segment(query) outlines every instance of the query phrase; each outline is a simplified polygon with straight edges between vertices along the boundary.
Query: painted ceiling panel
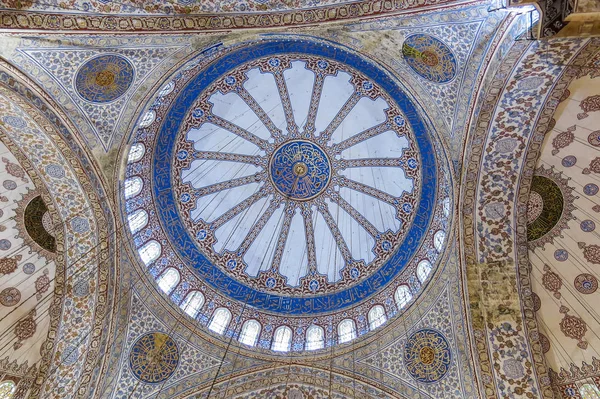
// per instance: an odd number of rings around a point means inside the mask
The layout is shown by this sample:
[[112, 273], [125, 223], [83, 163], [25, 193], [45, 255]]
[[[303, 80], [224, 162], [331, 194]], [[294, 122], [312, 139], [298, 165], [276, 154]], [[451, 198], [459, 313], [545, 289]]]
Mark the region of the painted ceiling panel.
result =
[[570, 370], [571, 366], [581, 367], [584, 362], [591, 365], [594, 358], [600, 358], [600, 315], [596, 309], [600, 299], [598, 284], [600, 259], [599, 254], [600, 199], [598, 187], [600, 183], [600, 166], [596, 166], [600, 159], [600, 77], [597, 70], [584, 70], [572, 81], [554, 115], [555, 125], [547, 135], [535, 175], [529, 202], [530, 226], [534, 227], [535, 236], [530, 237], [530, 260], [533, 271], [533, 283], [538, 318], [544, 335], [541, 341], [549, 364], [553, 371]]
[[[46, 192], [36, 186], [29, 173], [35, 173], [18, 149], [9, 141], [10, 148], [0, 142], [0, 152], [2, 156], [0, 167], [0, 178], [2, 185], [0, 227], [0, 317], [0, 331], [2, 331], [0, 358], [22, 365], [26, 370], [41, 359], [40, 350], [46, 338], [50, 322], [49, 311], [54, 289], [56, 245], [47, 246], [40, 239], [40, 233], [45, 232], [54, 242], [54, 224], [60, 225], [51, 216], [41, 196], [43, 192], [48, 200]], [[20, 120], [6, 114], [0, 121], [10, 124], [19, 124]], [[24, 167], [19, 160], [26, 162]], [[35, 205], [36, 201], [40, 201], [40, 205]], [[18, 159], [12, 152], [17, 152]], [[40, 180], [35, 175], [38, 185]], [[0, 133], [5, 140], [4, 133]]]
[[[249, 13], [277, 11], [311, 10], [338, 5], [354, 5], [359, 8], [374, 2], [371, 0], [242, 0], [180, 0], [167, 2], [158, 0], [143, 3], [133, 0], [126, 0], [118, 2], [99, 0], [70, 0], [63, 2], [52, 0], [41, 4], [34, 1], [24, 1], [16, 2], [12, 0], [1, 0], [0, 7], [10, 9], [64, 12], [67, 10], [71, 13], [92, 14], [135, 14], [142, 15], [146, 14], [155, 15], [226, 13]], [[434, 2], [421, 1], [420, 5]]]

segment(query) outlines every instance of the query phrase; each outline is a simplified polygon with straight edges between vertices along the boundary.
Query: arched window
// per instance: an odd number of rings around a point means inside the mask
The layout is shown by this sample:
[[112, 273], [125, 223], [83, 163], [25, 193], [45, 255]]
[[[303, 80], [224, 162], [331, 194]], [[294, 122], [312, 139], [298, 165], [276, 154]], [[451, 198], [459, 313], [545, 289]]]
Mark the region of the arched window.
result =
[[179, 272], [173, 268], [169, 268], [160, 275], [157, 281], [158, 285], [166, 294], [170, 294], [179, 282], [180, 278]]
[[139, 127], [143, 128], [149, 126], [155, 119], [156, 114], [153, 110], [149, 110], [149, 111], [145, 113], [141, 120], [139, 124]]
[[211, 330], [219, 334], [223, 334], [225, 331], [232, 317], [231, 313], [228, 309], [224, 308], [218, 308], [214, 313], [211, 321], [208, 327]]
[[241, 343], [251, 346], [255, 346], [257, 342], [261, 330], [261, 326], [259, 322], [255, 320], [248, 320], [243, 324], [239, 339]]
[[133, 163], [139, 161], [143, 156], [145, 152], [145, 148], [143, 143], [134, 143], [131, 147], [129, 152], [128, 159], [128, 163]]
[[438, 252], [441, 252], [443, 248], [444, 242], [446, 237], [446, 233], [442, 230], [438, 230], [434, 235], [434, 246]]
[[138, 254], [139, 252], [141, 258], [145, 265], [148, 265], [159, 257], [162, 251], [161, 245], [157, 241], [151, 240], [145, 244], [145, 245], [138, 249]]
[[183, 311], [193, 318], [197, 316], [205, 301], [205, 299], [202, 293], [198, 291], [191, 291], [190, 294], [189, 292], [180, 306]]
[[158, 95], [159, 97], [163, 97], [171, 93], [173, 90], [175, 86], [175, 83], [172, 81], [170, 81], [161, 89]]
[[315, 350], [324, 348], [324, 331], [322, 327], [316, 325], [312, 325], [307, 329], [306, 336], [306, 350]]
[[595, 384], [587, 383], [580, 386], [579, 391], [582, 398], [583, 399], [600, 399], [600, 391]]
[[12, 399], [16, 390], [16, 385], [13, 381], [9, 380], [7, 380], [0, 383], [0, 399]]
[[447, 218], [450, 214], [450, 198], [445, 198], [443, 201], [443, 208], [444, 214]]
[[124, 185], [124, 195], [126, 199], [131, 198], [139, 194], [143, 186], [143, 182], [141, 178], [137, 176], [130, 178], [125, 180]]
[[376, 305], [372, 307], [368, 313], [368, 317], [369, 325], [370, 330], [373, 330], [385, 323], [387, 319], [386, 317], [385, 310], [382, 305]]
[[417, 276], [420, 282], [423, 283], [426, 281], [432, 269], [432, 265], [427, 259], [420, 261], [417, 267]]
[[291, 347], [292, 335], [292, 331], [289, 327], [285, 326], [280, 326], [275, 331], [273, 340], [272, 345], [272, 349], [276, 351], [289, 351]]
[[404, 307], [411, 301], [412, 297], [412, 295], [408, 286], [404, 285], [400, 285], [397, 289], [394, 296], [398, 309], [402, 309]]
[[356, 329], [354, 321], [350, 319], [345, 319], [339, 323], [338, 328], [338, 339], [339, 343], [343, 343], [348, 342], [356, 338]]
[[140, 209], [128, 215], [128, 221], [131, 233], [134, 234], [136, 233], [148, 223], [148, 214], [144, 209]]

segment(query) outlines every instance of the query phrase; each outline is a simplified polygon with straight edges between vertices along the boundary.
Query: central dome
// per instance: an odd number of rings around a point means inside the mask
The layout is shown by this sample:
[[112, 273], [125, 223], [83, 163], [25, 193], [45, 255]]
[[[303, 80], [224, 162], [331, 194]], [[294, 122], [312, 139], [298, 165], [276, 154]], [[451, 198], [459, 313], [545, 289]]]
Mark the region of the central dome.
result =
[[422, 184], [415, 137], [397, 103], [376, 81], [351, 65], [313, 54], [292, 52], [255, 58], [238, 64], [207, 85], [194, 102], [176, 139], [175, 158], [175, 190], [180, 193], [178, 204], [185, 228], [194, 236], [203, 255], [237, 281], [257, 290], [300, 296], [346, 289], [371, 276], [390, 258], [401, 243], [415, 213]]
[[[447, 166], [438, 164], [439, 147], [431, 138], [416, 106], [386, 71], [363, 56], [332, 44], [305, 38], [291, 40], [278, 38], [214, 49], [190, 62], [167, 83], [140, 122], [130, 155], [125, 184], [126, 207], [130, 220], [149, 207], [147, 226], [131, 226], [140, 256], [175, 302], [188, 305], [190, 296], [201, 292], [200, 313], [209, 325], [219, 310], [249, 307], [251, 316], [272, 335], [278, 324], [296, 328], [293, 334], [306, 334], [309, 323], [324, 327], [342, 313], [360, 325], [375, 302], [378, 318], [393, 314], [418, 292], [444, 247], [449, 210]], [[167, 273], [173, 284], [164, 286]]]

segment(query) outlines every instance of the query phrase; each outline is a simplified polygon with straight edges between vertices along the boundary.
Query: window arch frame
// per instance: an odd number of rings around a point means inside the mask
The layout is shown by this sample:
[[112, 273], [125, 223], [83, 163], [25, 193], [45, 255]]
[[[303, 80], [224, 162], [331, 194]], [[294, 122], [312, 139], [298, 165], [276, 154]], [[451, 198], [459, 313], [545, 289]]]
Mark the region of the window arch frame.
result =
[[[242, 343], [249, 346], [253, 347], [257, 345], [262, 331], [262, 325], [258, 320], [254, 319], [246, 320], [242, 326], [238, 340]], [[257, 331], [251, 341], [247, 339], [248, 335], [246, 330], [250, 324], [256, 325], [258, 327]]]
[[[416, 271], [416, 274], [419, 281], [422, 285], [428, 279], [433, 269], [433, 266], [431, 262], [427, 259], [423, 259], [418, 263]], [[425, 272], [427, 273], [423, 272], [424, 267], [429, 269]]]
[[[156, 280], [158, 286], [165, 294], [170, 295], [174, 290], [177, 286], [181, 280], [181, 276], [179, 272], [176, 268], [172, 267], [168, 267], [162, 272]], [[173, 273], [177, 276], [175, 282], [169, 284], [172, 284], [168, 286], [163, 286], [163, 280], [165, 282], [169, 273]]]
[[134, 143], [130, 146], [128, 155], [127, 164], [130, 164], [135, 163], [141, 160], [145, 154], [146, 153], [146, 149], [145, 145], [141, 142], [137, 142], [135, 143]]
[[[323, 349], [325, 346], [325, 333], [324, 328], [318, 325], [314, 324], [309, 326], [306, 331], [305, 350], [309, 351]], [[311, 331], [319, 331], [320, 340], [314, 341], [309, 340], [309, 335]]]
[[451, 213], [451, 202], [449, 197], [445, 197], [443, 201], [442, 206], [444, 214], [447, 217], [449, 217]]
[[[387, 319], [386, 311], [384, 306], [380, 304], [375, 304], [371, 308], [367, 314], [367, 318], [369, 325], [369, 330], [374, 330], [386, 323]], [[381, 309], [381, 314], [375, 319], [373, 319], [373, 314], [376, 309]]]
[[[147, 226], [149, 219], [149, 215], [147, 211], [143, 208], [140, 208], [127, 215], [128, 222], [130, 231], [132, 235], [136, 234], [138, 232], [142, 229]], [[143, 218], [143, 222], [142, 222], [137, 226], [133, 226], [133, 224], [137, 222], [133, 219], [136, 218], [141, 214], [145, 215]]]
[[170, 80], [170, 81], [163, 85], [158, 94], [158, 97], [161, 98], [166, 96], [172, 92], [174, 92], [173, 91], [175, 87], [175, 82], [172, 80]]
[[[144, 185], [142, 178], [139, 176], [134, 176], [127, 178], [123, 183], [123, 194], [125, 199], [130, 199], [135, 197], [140, 194], [140, 193], [143, 189]], [[135, 183], [128, 183], [131, 182], [139, 182], [139, 188], [135, 189], [130, 189], [127, 184], [131, 184], [133, 185]], [[130, 190], [132, 191], [127, 191]]]
[[[197, 290], [190, 290], [186, 295], [182, 302], [180, 304], [180, 308], [187, 314], [191, 317], [195, 319], [197, 317], [205, 303], [205, 296], [201, 291]], [[189, 311], [189, 305], [196, 297], [200, 297], [199, 305], [192, 305], [191, 310], [192, 308], [193, 314]]]
[[[337, 329], [338, 337], [338, 343], [343, 344], [351, 341], [357, 338], [357, 331], [356, 322], [350, 318], [346, 318], [338, 323]], [[344, 333], [342, 330], [346, 325], [352, 326], [351, 327], [350, 331]]]
[[[396, 289], [394, 293], [394, 300], [399, 311], [400, 310], [404, 308], [412, 301], [413, 297], [412, 291], [411, 291], [409, 286], [406, 284], [400, 284]], [[402, 290], [405, 294], [401, 301], [400, 299], [399, 292]]]
[[145, 128], [151, 125], [156, 119], [156, 113], [154, 110], [150, 109], [144, 113], [140, 119], [138, 126], [138, 127], [143, 128]]
[[[447, 233], [443, 230], [439, 229], [441, 230], [437, 230], [434, 234], [433, 241], [434, 248], [440, 253], [443, 251], [444, 245], [446, 242], [447, 237]], [[441, 242], [438, 247], [437, 243], [439, 239], [440, 235], [442, 237]]]
[[[292, 330], [289, 326], [283, 325], [277, 328], [274, 332], [271, 347], [272, 351], [285, 352], [289, 352], [291, 349], [293, 334]], [[286, 331], [290, 335], [285, 338], [287, 342], [285, 350], [283, 347], [284, 341], [278, 343], [277, 338], [280, 331]]]
[[[154, 240], [149, 240], [140, 247], [137, 250], [141, 260], [147, 266], [151, 265], [155, 261], [161, 256], [162, 252], [162, 245], [158, 241]], [[144, 254], [147, 253], [150, 246], [157, 246], [158, 249], [155, 255], [150, 256], [146, 259]]]
[[[210, 321], [208, 325], [208, 329], [218, 334], [222, 335], [226, 332], [229, 325], [232, 319], [232, 314], [230, 310], [224, 307], [219, 307], [214, 311]], [[226, 322], [222, 323], [222, 324], [216, 321], [219, 314], [227, 314]], [[214, 323], [219, 323], [217, 325]]]

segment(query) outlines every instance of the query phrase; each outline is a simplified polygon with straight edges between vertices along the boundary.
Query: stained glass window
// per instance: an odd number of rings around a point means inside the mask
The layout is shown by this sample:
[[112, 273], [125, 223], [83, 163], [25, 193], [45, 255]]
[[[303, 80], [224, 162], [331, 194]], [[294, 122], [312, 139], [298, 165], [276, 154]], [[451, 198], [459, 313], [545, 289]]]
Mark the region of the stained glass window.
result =
[[345, 319], [339, 323], [338, 328], [338, 337], [339, 343], [343, 343], [348, 342], [356, 338], [356, 329], [354, 321], [350, 319]]
[[140, 209], [128, 215], [128, 221], [131, 232], [134, 234], [136, 233], [147, 224], [148, 220], [148, 215], [146, 211], [142, 209]]
[[239, 340], [243, 343], [250, 346], [255, 346], [261, 331], [261, 326], [259, 322], [255, 320], [249, 320], [244, 323], [241, 331]]
[[443, 248], [444, 242], [446, 237], [446, 233], [442, 230], [440, 230], [435, 233], [434, 238], [434, 246], [438, 252], [441, 252]]
[[143, 185], [143, 182], [141, 178], [137, 176], [125, 180], [124, 185], [124, 195], [126, 199], [131, 198], [139, 194], [142, 189]]
[[369, 329], [373, 330], [385, 323], [387, 319], [386, 317], [385, 310], [382, 305], [374, 305], [368, 313]]
[[272, 345], [272, 349], [276, 351], [289, 351], [291, 346], [292, 335], [292, 331], [289, 327], [285, 326], [280, 326], [275, 332]]
[[144, 264], [148, 265], [159, 257], [162, 251], [161, 245], [156, 241], [153, 240], [148, 242], [142, 247], [138, 251], [142, 260]]
[[407, 305], [411, 300], [412, 299], [412, 295], [408, 286], [404, 285], [400, 285], [397, 289], [395, 293], [395, 300], [398, 308], [401, 309]]
[[193, 318], [197, 316], [205, 301], [205, 299], [202, 293], [198, 291], [191, 291], [185, 298], [183, 302], [182, 302], [180, 306], [184, 311], [186, 313]]
[[14, 382], [9, 380], [0, 383], [0, 399], [12, 399], [16, 390], [16, 386]]
[[322, 327], [313, 325], [307, 329], [306, 338], [306, 350], [313, 350], [322, 349], [324, 346], [324, 331]]
[[582, 385], [579, 389], [580, 394], [582, 398], [583, 399], [600, 399], [600, 391], [595, 384], [587, 383]]
[[208, 328], [213, 331], [219, 334], [223, 334], [225, 331], [232, 317], [231, 313], [228, 309], [224, 308], [218, 308], [214, 313], [211, 321]]
[[179, 283], [180, 277], [179, 272], [173, 268], [169, 268], [161, 274], [157, 281], [158, 285], [165, 293], [170, 294], [175, 287]]
[[432, 267], [431, 263], [427, 260], [423, 260], [418, 264], [417, 269], [417, 276], [420, 282], [422, 283], [426, 281], [432, 269]]
[[155, 117], [156, 116], [154, 111], [153, 110], [149, 110], [142, 118], [139, 124], [139, 127], [146, 127], [148, 126], [154, 121]]
[[131, 146], [128, 157], [128, 163], [133, 163], [139, 161], [143, 156], [145, 152], [145, 148], [143, 144], [141, 143], [136, 143]]

